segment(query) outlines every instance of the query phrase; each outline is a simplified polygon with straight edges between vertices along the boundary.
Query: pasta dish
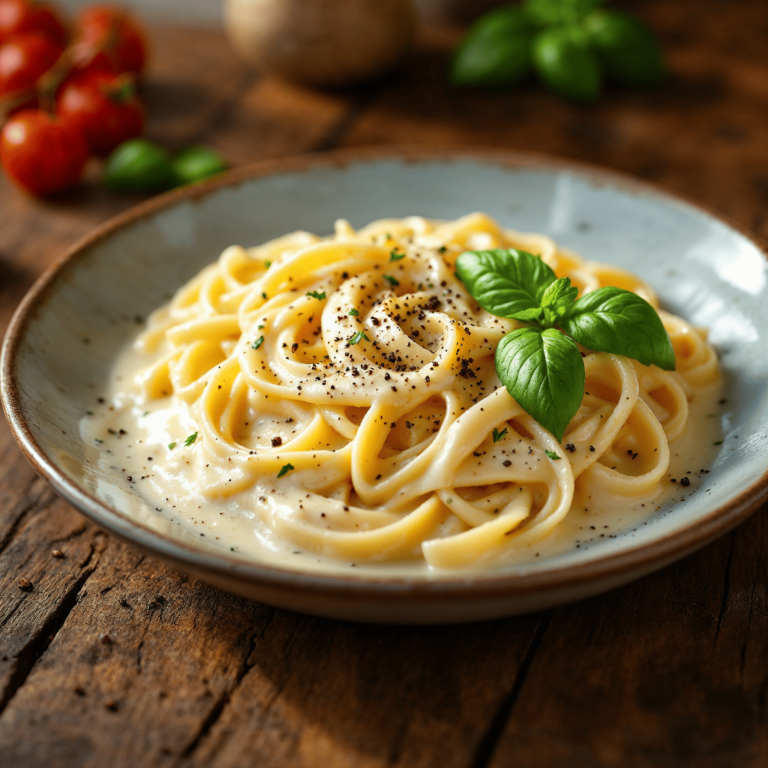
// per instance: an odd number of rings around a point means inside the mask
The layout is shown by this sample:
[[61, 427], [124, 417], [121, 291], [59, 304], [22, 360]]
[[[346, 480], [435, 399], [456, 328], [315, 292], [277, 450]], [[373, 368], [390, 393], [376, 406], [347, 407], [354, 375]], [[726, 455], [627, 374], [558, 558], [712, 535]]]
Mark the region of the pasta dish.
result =
[[[159, 509], [206, 525], [210, 536], [230, 518], [240, 518], [264, 549], [298, 551], [353, 564], [419, 561], [436, 570], [503, 564], [549, 537], [572, 512], [651, 504], [668, 484], [671, 450], [689, 426], [691, 405], [719, 381], [718, 359], [703, 330], [661, 309], [651, 286], [624, 270], [585, 259], [556, 245], [549, 237], [504, 229], [486, 214], [476, 213], [448, 223], [416, 217], [377, 221], [356, 231], [347, 221], [337, 221], [333, 237], [321, 237], [300, 231], [249, 249], [233, 245], [152, 315], [121, 364], [108, 415], [94, 417], [90, 428], [103, 440], [104, 419], [127, 476]], [[676, 369], [670, 372], [620, 355], [580, 348], [586, 375], [582, 402], [559, 441], [516, 402], [497, 376], [493, 355], [502, 337], [525, 324], [483, 311], [456, 274], [456, 260], [464, 251], [518, 248], [540, 257], [560, 277], [569, 277], [581, 297], [609, 285], [636, 293], [657, 309], [675, 351]]]

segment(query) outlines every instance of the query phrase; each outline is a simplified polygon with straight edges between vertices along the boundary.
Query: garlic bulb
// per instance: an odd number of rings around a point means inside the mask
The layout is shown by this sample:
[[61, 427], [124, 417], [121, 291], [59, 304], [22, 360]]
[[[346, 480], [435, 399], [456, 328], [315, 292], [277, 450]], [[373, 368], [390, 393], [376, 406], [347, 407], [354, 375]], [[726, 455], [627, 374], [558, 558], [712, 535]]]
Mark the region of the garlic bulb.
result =
[[393, 67], [405, 54], [412, 43], [416, 25], [416, 13], [410, 0], [225, 0], [225, 24], [230, 41], [238, 54], [246, 61], [264, 71], [301, 83], [323, 86], [343, 86], [375, 78]]

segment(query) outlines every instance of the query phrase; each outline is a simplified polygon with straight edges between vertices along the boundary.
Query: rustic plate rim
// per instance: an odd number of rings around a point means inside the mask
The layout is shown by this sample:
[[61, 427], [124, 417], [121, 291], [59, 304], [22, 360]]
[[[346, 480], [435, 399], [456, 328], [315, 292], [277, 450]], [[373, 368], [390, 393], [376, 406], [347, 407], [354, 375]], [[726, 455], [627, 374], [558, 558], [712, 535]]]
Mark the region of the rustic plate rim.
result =
[[0, 360], [0, 391], [3, 408], [15, 440], [36, 471], [53, 485], [54, 489], [93, 522], [125, 541], [187, 570], [209, 572], [227, 578], [235, 576], [264, 587], [287, 588], [341, 597], [361, 593], [384, 600], [439, 601], [463, 597], [514, 597], [546, 594], [595, 582], [617, 579], [628, 573], [648, 572], [681, 558], [728, 532], [752, 514], [768, 495], [768, 468], [749, 488], [683, 528], [646, 544], [579, 564], [561, 566], [528, 574], [473, 573], [452, 578], [414, 580], [406, 577], [373, 577], [362, 574], [330, 575], [261, 564], [199, 549], [137, 523], [84, 490], [57, 468], [34, 437], [24, 415], [20, 387], [15, 376], [15, 360], [27, 326], [41, 308], [60, 275], [81, 256], [114, 232], [184, 201], [197, 201], [223, 188], [233, 188], [253, 179], [322, 168], [385, 160], [415, 162], [473, 160], [504, 167], [573, 173], [587, 181], [689, 207], [741, 234], [768, 259], [768, 246], [762, 238], [720, 213], [655, 184], [594, 164], [532, 152], [520, 152], [489, 147], [393, 145], [336, 150], [260, 161], [242, 167], [198, 185], [175, 190], [139, 204], [108, 220], [74, 243], [40, 275], [16, 309], [7, 330]]

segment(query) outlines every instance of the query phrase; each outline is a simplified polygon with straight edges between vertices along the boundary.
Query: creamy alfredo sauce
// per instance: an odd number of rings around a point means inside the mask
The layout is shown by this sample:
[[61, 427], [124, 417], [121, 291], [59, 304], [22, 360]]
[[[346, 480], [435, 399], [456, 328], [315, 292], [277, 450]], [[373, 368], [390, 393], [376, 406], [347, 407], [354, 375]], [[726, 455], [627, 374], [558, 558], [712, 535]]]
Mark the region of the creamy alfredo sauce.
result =
[[[452, 576], [452, 570], [433, 570], [422, 560], [404, 560], [388, 563], [344, 562], [305, 551], [276, 536], [255, 511], [260, 505], [259, 499], [272, 494], [275, 483], [261, 483], [231, 498], [212, 501], [204, 498], [199, 490], [192, 453], [196, 445], [185, 447], [178, 437], [195, 433], [195, 423], [186, 412], [170, 407], [170, 398], [146, 404], [131, 383], [136, 371], [147, 366], [147, 354], [128, 348], [119, 357], [108, 393], [95, 404], [92, 415], [86, 415], [81, 422], [81, 436], [87, 443], [99, 445], [101, 470], [121, 474], [126, 485], [140, 494], [157, 513], [198, 537], [201, 545], [266, 564], [329, 573], [347, 573], [352, 566], [365, 573]], [[719, 451], [722, 382], [704, 389], [698, 389], [690, 406], [689, 422], [682, 437], [670, 445], [671, 458], [668, 472], [653, 496], [638, 504], [626, 506], [614, 499], [582, 499], [577, 492], [570, 512], [550, 535], [533, 544], [512, 548], [509, 558], [494, 567], [538, 561], [634, 530], [660, 511], [694, 492]]]

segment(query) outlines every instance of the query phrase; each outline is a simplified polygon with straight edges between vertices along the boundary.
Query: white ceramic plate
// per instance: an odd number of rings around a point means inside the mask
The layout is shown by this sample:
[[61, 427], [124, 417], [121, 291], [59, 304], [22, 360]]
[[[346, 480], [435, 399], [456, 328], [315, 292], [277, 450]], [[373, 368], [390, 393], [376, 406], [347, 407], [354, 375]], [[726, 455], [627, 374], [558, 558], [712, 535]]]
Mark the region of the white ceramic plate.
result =
[[[535, 610], [596, 594], [629, 581], [688, 554], [729, 530], [756, 509], [768, 489], [768, 352], [762, 339], [768, 328], [768, 271], [764, 252], [754, 240], [704, 210], [624, 176], [565, 162], [493, 151], [386, 149], [337, 153], [258, 164], [202, 186], [175, 192], [151, 201], [110, 222], [76, 245], [37, 283], [15, 314], [2, 352], [3, 405], [16, 438], [35, 467], [69, 501], [105, 529], [185, 571], [224, 588], [267, 603], [319, 615], [365, 621], [427, 623], [470, 621]], [[411, 215], [450, 219], [482, 209], [509, 227], [546, 233], [585, 256], [629, 268], [656, 287], [664, 307], [710, 330], [726, 375], [728, 405], [723, 415], [724, 445], [697, 492], [681, 503], [666, 505], [643, 527], [549, 559], [494, 572], [442, 578], [376, 578], [355, 573], [340, 578], [267, 567], [211, 550], [153, 511], [141, 496], [98, 467], [96, 449], [80, 441], [78, 421], [105, 382], [117, 350], [135, 333], [134, 316], [145, 316], [231, 243], [252, 244], [298, 229], [330, 233], [334, 219], [346, 216], [356, 227], [378, 218]]]

